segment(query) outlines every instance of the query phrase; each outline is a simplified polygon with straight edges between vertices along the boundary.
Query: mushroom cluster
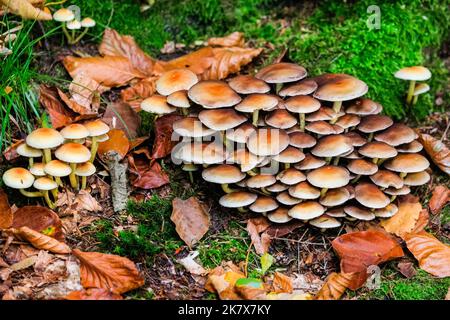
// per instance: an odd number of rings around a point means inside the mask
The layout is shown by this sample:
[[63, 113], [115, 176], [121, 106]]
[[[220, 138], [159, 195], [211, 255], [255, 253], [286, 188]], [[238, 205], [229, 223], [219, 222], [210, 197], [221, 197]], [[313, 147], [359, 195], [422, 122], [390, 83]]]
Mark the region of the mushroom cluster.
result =
[[[89, 17], [85, 17], [80, 22], [80, 18], [75, 16], [74, 12], [68, 8], [62, 8], [58, 10], [52, 15], [54, 20], [61, 23], [63, 31], [67, 39], [69, 44], [75, 44], [79, 42], [87, 33], [89, 29], [94, 27], [96, 24], [95, 20]], [[79, 32], [82, 28], [84, 31]]]
[[307, 71], [301, 66], [291, 63], [278, 63], [262, 68], [255, 76], [240, 75], [225, 81], [199, 81], [190, 70], [174, 70], [163, 74], [156, 85], [157, 94], [143, 101], [141, 106], [144, 111], [160, 114], [171, 113], [180, 108], [186, 116], [174, 123], [174, 138], [179, 142], [172, 152], [172, 161], [191, 174], [199, 169], [205, 181], [221, 185], [226, 194], [218, 201], [224, 207], [263, 214], [275, 223], [284, 223], [294, 219], [300, 219], [320, 228], [340, 227], [342, 218], [350, 220], [368, 220], [391, 217], [397, 213], [396, 196], [410, 193], [410, 187], [424, 184], [431, 178], [426, 171], [429, 161], [419, 153], [422, 147], [414, 130], [381, 114], [383, 108], [380, 104], [364, 97], [369, 87], [362, 81], [347, 74], [327, 74], [307, 79]]
[[[72, 188], [77, 190], [86, 188], [87, 178], [97, 172], [93, 162], [95, 158], [99, 142], [108, 140], [109, 126], [100, 120], [95, 120], [84, 124], [70, 124], [60, 131], [50, 128], [39, 128], [29, 134], [24, 142], [17, 147], [17, 153], [21, 156], [28, 158], [28, 168], [15, 167], [8, 170], [3, 174], [3, 180], [6, 186], [19, 190], [25, 197], [43, 197], [49, 207], [53, 209], [58, 198], [59, 188], [65, 186], [62, 179], [68, 178]], [[33, 186], [37, 191], [27, 191]], [[42, 159], [36, 163], [35, 158]]]

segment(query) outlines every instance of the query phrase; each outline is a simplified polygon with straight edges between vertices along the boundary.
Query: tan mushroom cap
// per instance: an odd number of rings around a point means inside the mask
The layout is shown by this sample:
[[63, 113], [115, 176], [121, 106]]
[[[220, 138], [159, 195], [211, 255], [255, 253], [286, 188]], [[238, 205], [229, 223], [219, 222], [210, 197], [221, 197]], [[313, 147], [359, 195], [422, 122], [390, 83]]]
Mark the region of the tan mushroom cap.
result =
[[195, 117], [186, 117], [181, 119], [174, 122], [173, 127], [174, 132], [178, 134], [183, 137], [192, 137], [196, 138], [199, 137], [203, 137], [212, 135], [215, 131], [203, 125], [199, 119]]
[[336, 207], [332, 208], [327, 208], [326, 214], [329, 216], [337, 218], [345, 217], [346, 215], [343, 207]]
[[176, 111], [176, 108], [172, 106], [167, 103], [167, 98], [164, 96], [155, 94], [143, 100], [140, 105], [141, 109], [147, 112], [157, 114], [166, 114], [171, 113]]
[[286, 223], [292, 220], [292, 216], [291, 218], [288, 214], [288, 209], [284, 207], [281, 207], [268, 214], [267, 217], [271, 222], [278, 223]]
[[287, 148], [282, 151], [277, 155], [273, 157], [273, 161], [274, 160], [281, 163], [297, 163], [304, 159], [305, 155], [297, 148], [290, 146], [287, 147]]
[[4, 172], [3, 176], [3, 180], [6, 186], [7, 186], [14, 189], [26, 189], [32, 186], [34, 181], [35, 181], [35, 177], [26, 169], [17, 167], [19, 168], [11, 168]]
[[356, 78], [349, 76], [331, 80], [319, 85], [319, 88], [315, 92], [313, 96], [319, 100], [330, 101], [344, 101], [351, 100], [357, 98], [366, 94], [368, 90], [368, 86], [362, 81]]
[[248, 119], [244, 116], [235, 112], [234, 109], [228, 108], [226, 109], [222, 109], [204, 110], [199, 113], [199, 120], [207, 127], [214, 130], [219, 131], [227, 130], [236, 127], [245, 122]]
[[86, 162], [91, 158], [91, 153], [88, 148], [81, 144], [77, 143], [66, 143], [57, 149], [55, 153], [56, 158], [62, 161], [69, 163], [81, 163]]
[[347, 129], [358, 125], [359, 124], [361, 120], [359, 116], [352, 114], [347, 114], [339, 118], [335, 124], [343, 128], [343, 129]]
[[278, 105], [279, 101], [275, 96], [268, 94], [250, 94], [241, 102], [235, 106], [235, 110], [246, 113], [251, 113], [257, 110], [272, 110]]
[[289, 133], [290, 145], [294, 146], [295, 147], [303, 149], [304, 148], [310, 148], [314, 146], [317, 142], [317, 140], [312, 136], [306, 133], [298, 131], [293, 132]]
[[326, 194], [319, 199], [319, 203], [324, 206], [329, 207], [338, 206], [344, 203], [350, 199], [350, 194], [348, 190], [344, 187], [333, 189], [328, 190]]
[[207, 80], [205, 81], [201, 81], [196, 84], [189, 89], [188, 94], [189, 98], [196, 103], [208, 109], [212, 109], [228, 107], [234, 106], [240, 102], [241, 98], [226, 82], [214, 80]]
[[335, 134], [336, 132], [334, 126], [325, 121], [321, 120], [319, 121], [315, 121], [307, 124], [305, 127], [306, 130], [320, 135], [326, 135]]
[[107, 134], [110, 130], [109, 126], [106, 123], [99, 119], [93, 121], [85, 123], [84, 125], [89, 132], [89, 136], [94, 137], [94, 136], [98, 137]]
[[325, 165], [326, 161], [322, 159], [314, 157], [314, 156], [308, 153], [302, 161], [294, 166], [296, 169], [303, 170], [310, 170], [319, 168]]
[[428, 84], [424, 83], [419, 83], [415, 85], [414, 92], [414, 96], [422, 94], [428, 92], [430, 90], [430, 86]]
[[395, 157], [398, 153], [397, 150], [388, 144], [387, 143], [374, 141], [375, 142], [370, 142], [365, 144], [365, 145], [358, 149], [358, 152], [362, 155], [366, 157], [373, 158], [379, 158], [383, 159]]
[[241, 166], [241, 170], [242, 172], [246, 172], [253, 169], [254, 168], [260, 163], [261, 159], [257, 156], [249, 152], [248, 150], [244, 149], [238, 149], [233, 152], [227, 160], [227, 162], [229, 161], [233, 163], [239, 164]]
[[420, 152], [423, 148], [423, 145], [419, 142], [417, 140], [413, 140], [412, 142], [405, 144], [400, 145], [396, 148], [398, 152], [407, 153], [416, 153]]
[[349, 106], [345, 111], [346, 113], [351, 114], [355, 114], [361, 116], [369, 115], [373, 114], [377, 111], [378, 107], [377, 103], [370, 99], [366, 98], [361, 98], [356, 101]]
[[236, 167], [232, 165], [224, 164], [220, 164], [220, 165], [209, 167], [202, 171], [202, 176], [204, 180], [210, 182], [214, 183], [223, 184], [236, 183], [244, 179], [246, 175], [243, 173]]
[[300, 171], [294, 168], [288, 168], [278, 173], [276, 177], [277, 180], [286, 185], [293, 185], [301, 182], [306, 180], [306, 176]]
[[408, 186], [420, 186], [425, 184], [429, 182], [431, 178], [429, 174], [425, 171], [421, 171], [423, 172], [410, 173], [405, 176], [404, 180], [404, 184]]
[[35, 130], [27, 136], [26, 141], [27, 145], [33, 148], [38, 149], [48, 149], [57, 147], [61, 145], [64, 141], [63, 136], [57, 131], [53, 129], [49, 128], [40, 128]]
[[81, 29], [82, 25], [81, 27], [81, 22], [78, 20], [73, 20], [66, 23], [66, 25], [67, 29], [70, 30], [77, 30]]
[[337, 113], [331, 108], [325, 107], [320, 107], [320, 109], [314, 112], [310, 113], [306, 115], [306, 120], [310, 122], [319, 121], [328, 121], [342, 116], [345, 114], [342, 110]]
[[384, 166], [389, 170], [397, 172], [414, 173], [423, 171], [428, 168], [430, 164], [428, 160], [423, 156], [419, 154], [410, 153], [408, 154], [400, 154], [385, 163]]
[[37, 177], [44, 176], [46, 175], [46, 173], [44, 169], [45, 168], [45, 164], [43, 163], [34, 163], [33, 166], [31, 166], [29, 170], [33, 175]]
[[366, 133], [370, 133], [379, 131], [384, 130], [388, 128], [393, 124], [393, 120], [389, 117], [384, 115], [367, 115], [369, 116], [364, 116], [361, 120], [361, 121], [357, 128], [360, 131]]
[[308, 182], [304, 181], [293, 186], [288, 189], [289, 195], [295, 198], [300, 199], [316, 199], [320, 197], [320, 190], [312, 186], [308, 183]]
[[297, 124], [297, 118], [295, 117], [286, 110], [284, 109], [277, 109], [273, 111], [266, 115], [265, 119], [265, 123], [270, 126], [276, 128], [283, 129], [287, 129], [292, 127]]
[[19, 155], [30, 158], [39, 157], [43, 155], [42, 151], [38, 149], [30, 147], [26, 143], [22, 143], [17, 147], [16, 151]]
[[375, 135], [375, 140], [379, 141], [384, 142], [394, 147], [399, 145], [412, 142], [416, 137], [416, 133], [410, 128], [404, 124], [396, 123], [391, 126], [386, 130], [382, 132]]
[[220, 205], [227, 208], [235, 208], [244, 207], [254, 203], [257, 198], [257, 195], [249, 192], [243, 191], [239, 191], [235, 192], [229, 193], [221, 197], [219, 200]]
[[178, 108], [189, 108], [191, 105], [187, 95], [187, 90], [182, 90], [174, 92], [167, 96], [167, 100], [166, 98], [167, 103]]
[[63, 177], [68, 176], [71, 174], [72, 170], [68, 164], [59, 160], [53, 160], [44, 165], [46, 166], [44, 168], [45, 173], [55, 177]]
[[310, 79], [305, 79], [297, 83], [292, 85], [286, 86], [281, 90], [280, 89], [279, 95], [282, 97], [291, 96], [308, 95], [314, 92], [318, 87], [318, 85], [314, 80]]
[[188, 163], [201, 164], [215, 164], [223, 162], [227, 158], [227, 154], [222, 144], [211, 142], [213, 143], [198, 143], [194, 142], [192, 143], [179, 144], [179, 147], [172, 151], [172, 157]]
[[367, 161], [363, 159], [356, 159], [350, 161], [347, 166], [348, 170], [353, 173], [359, 175], [371, 175], [375, 174], [378, 170], [378, 166], [372, 162]]
[[248, 75], [240, 75], [233, 78], [228, 81], [229, 86], [235, 91], [240, 94], [266, 93], [270, 91], [270, 86], [265, 82], [252, 76]]
[[318, 228], [325, 229], [336, 228], [342, 225], [341, 224], [337, 219], [336, 219], [332, 217], [325, 214], [324, 215], [309, 221], [309, 224]]
[[314, 156], [321, 157], [333, 157], [342, 155], [349, 152], [353, 151], [353, 146], [351, 143], [350, 139], [343, 135], [329, 135], [320, 139], [311, 151]]
[[404, 185], [402, 188], [398, 189], [391, 187], [384, 190], [383, 189], [384, 193], [394, 196], [400, 195], [404, 195], [409, 194], [411, 190], [410, 189], [408, 186]]
[[89, 136], [90, 134], [89, 130], [83, 125], [81, 124], [70, 124], [64, 128], [60, 131], [61, 135], [66, 139], [83, 139]]
[[357, 159], [361, 159], [363, 157], [355, 150], [351, 151], [353, 152], [346, 153], [340, 156], [346, 159], [350, 159], [353, 160]]
[[47, 191], [55, 189], [58, 187], [57, 183], [53, 180], [49, 178], [45, 177], [41, 177], [37, 179], [36, 179], [33, 184], [33, 187], [38, 190]]
[[258, 174], [247, 179], [247, 186], [250, 188], [263, 188], [271, 185], [275, 183], [276, 179], [274, 175], [264, 174]]
[[359, 134], [353, 131], [343, 134], [345, 136], [350, 139], [351, 144], [355, 147], [360, 147], [367, 143], [367, 139], [363, 137]]
[[374, 210], [374, 214], [376, 217], [383, 218], [389, 218], [393, 216], [398, 212], [398, 208], [395, 204], [391, 203], [384, 208]]
[[325, 208], [317, 202], [313, 201], [306, 201], [301, 203], [300, 203], [291, 208], [288, 212], [289, 216], [293, 217], [294, 218], [304, 220], [308, 220], [316, 218], [320, 216], [325, 213]]
[[90, 162], [84, 162], [86, 163], [79, 164], [77, 165], [75, 173], [77, 176], [86, 177], [93, 175], [96, 171], [96, 167]]
[[370, 176], [370, 180], [375, 184], [380, 187], [385, 188], [393, 187], [397, 189], [402, 188], [404, 183], [402, 178], [396, 174], [390, 171], [386, 170], [380, 170], [374, 174]]
[[361, 204], [368, 208], [372, 208], [377, 209], [386, 207], [390, 202], [389, 198], [375, 185], [370, 183], [359, 183], [355, 188], [355, 199]]
[[319, 101], [310, 96], [306, 96], [305, 95], [301, 96], [296, 96], [292, 97], [285, 101], [285, 108], [291, 112], [305, 114], [314, 112], [320, 109], [321, 105]]
[[281, 83], [292, 82], [300, 80], [307, 76], [307, 72], [305, 68], [296, 64], [290, 63], [285, 63], [276, 63], [265, 67], [260, 70], [255, 76], [257, 78], [263, 80], [268, 83]]
[[272, 185], [265, 188], [267, 191], [277, 193], [285, 191], [289, 188], [289, 186], [284, 184], [280, 182], [276, 182], [276, 183]]
[[301, 202], [301, 200], [297, 198], [290, 196], [288, 192], [286, 191], [279, 193], [276, 197], [277, 201], [284, 205], [290, 206], [295, 205]]
[[74, 12], [66, 8], [62, 8], [58, 10], [53, 14], [53, 18], [55, 21], [62, 22], [67, 22], [72, 21], [75, 17]]
[[[104, 134], [96, 137], [98, 142], [104, 142], [109, 140], [110, 139], [108, 134]], [[78, 142], [81, 143], [85, 143], [83, 142]]]
[[405, 80], [422, 81], [427, 80], [431, 78], [431, 72], [426, 67], [420, 66], [413, 66], [409, 67], [406, 67], [401, 69], [396, 72], [395, 72], [394, 76], [399, 79]]
[[250, 206], [250, 210], [254, 212], [261, 213], [271, 211], [277, 209], [279, 206], [276, 200], [275, 201], [272, 197], [266, 196], [258, 196], [258, 197], [254, 203]]
[[81, 26], [84, 28], [91, 28], [95, 26], [96, 24], [95, 20], [90, 17], [86, 17], [81, 20]]
[[197, 75], [188, 69], [175, 69], [166, 72], [161, 75], [156, 82], [156, 91], [163, 96], [167, 96], [175, 92], [182, 90], [188, 90], [199, 81]]
[[261, 128], [263, 129], [258, 129], [249, 136], [247, 142], [247, 146], [250, 152], [259, 156], [271, 156], [276, 155], [288, 147], [289, 143], [289, 137], [287, 133], [281, 129], [269, 128]]
[[345, 206], [344, 208], [344, 212], [351, 217], [361, 220], [368, 221], [373, 220], [376, 218], [373, 212], [365, 208], [360, 207], [351, 205], [352, 206]]
[[350, 178], [349, 172], [346, 168], [331, 165], [327, 165], [313, 170], [307, 174], [307, 179], [309, 183], [316, 187], [323, 188], [337, 188], [345, 186], [349, 182]]
[[226, 131], [226, 138], [229, 140], [239, 143], [246, 143], [246, 142], [248, 138], [252, 133], [256, 131], [256, 128], [251, 123], [247, 122], [245, 122], [237, 127]]

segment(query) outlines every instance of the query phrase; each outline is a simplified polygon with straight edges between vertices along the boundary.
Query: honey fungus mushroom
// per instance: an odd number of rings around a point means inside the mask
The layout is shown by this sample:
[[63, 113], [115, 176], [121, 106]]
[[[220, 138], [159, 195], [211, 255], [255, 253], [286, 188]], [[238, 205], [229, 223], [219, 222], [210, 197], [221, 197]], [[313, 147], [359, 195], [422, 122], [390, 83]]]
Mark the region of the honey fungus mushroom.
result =
[[26, 141], [27, 145], [33, 148], [38, 149], [43, 151], [44, 159], [43, 163], [47, 163], [52, 160], [51, 153], [51, 149], [55, 148], [61, 145], [64, 141], [63, 136], [57, 131], [53, 129], [49, 128], [40, 128], [35, 130], [26, 137]]
[[77, 189], [79, 188], [78, 180], [76, 176], [76, 168], [77, 164], [84, 163], [82, 162], [90, 161], [91, 156], [91, 152], [84, 146], [80, 144], [76, 143], [67, 143], [58, 148], [55, 153], [56, 158], [60, 160], [69, 164], [71, 169], [71, 172], [69, 176], [72, 188]]
[[416, 81], [423, 81], [427, 80], [431, 78], [431, 72], [426, 67], [420, 66], [414, 66], [410, 67], [406, 67], [399, 70], [394, 74], [395, 77], [402, 80], [409, 80], [409, 88], [407, 93], [406, 102], [407, 104], [411, 104], [413, 99], [414, 92], [416, 84]]

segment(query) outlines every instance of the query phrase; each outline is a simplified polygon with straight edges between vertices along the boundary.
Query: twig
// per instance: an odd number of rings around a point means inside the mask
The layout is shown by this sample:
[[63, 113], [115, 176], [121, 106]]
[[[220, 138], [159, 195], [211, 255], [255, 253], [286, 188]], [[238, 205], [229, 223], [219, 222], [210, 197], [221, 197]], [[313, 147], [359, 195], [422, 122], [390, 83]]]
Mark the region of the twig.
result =
[[248, 248], [246, 256], [244, 272], [246, 278], [248, 275], [248, 263], [251, 249], [253, 245], [253, 240], [252, 240]]

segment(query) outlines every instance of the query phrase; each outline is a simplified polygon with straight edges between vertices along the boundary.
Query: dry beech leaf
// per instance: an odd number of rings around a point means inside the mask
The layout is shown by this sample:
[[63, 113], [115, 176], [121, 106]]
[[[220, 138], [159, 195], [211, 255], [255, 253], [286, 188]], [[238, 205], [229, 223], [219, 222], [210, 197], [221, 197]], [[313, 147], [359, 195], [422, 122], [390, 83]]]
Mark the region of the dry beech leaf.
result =
[[441, 278], [450, 277], [450, 246], [444, 244], [430, 234], [422, 230], [421, 232], [412, 234], [407, 234], [404, 239], [408, 248], [417, 260], [418, 260], [420, 268], [433, 275]]
[[76, 117], [76, 113], [71, 110], [67, 109], [58, 98], [58, 93], [54, 88], [43, 85], [41, 85], [40, 88], [39, 102], [45, 108], [49, 115], [52, 123], [52, 126], [57, 129], [65, 126], [74, 122], [74, 118]]
[[7, 229], [11, 227], [13, 220], [13, 214], [11, 210], [6, 193], [1, 189], [0, 190], [0, 229]]
[[6, 160], [10, 162], [19, 158], [20, 156], [17, 152], [17, 147], [24, 142], [24, 139], [19, 139], [8, 147], [3, 151], [3, 156]]
[[168, 175], [164, 172], [158, 162], [155, 161], [151, 163], [147, 157], [139, 156], [135, 151], [135, 155], [129, 154], [127, 158], [129, 163], [130, 179], [131, 184], [135, 187], [145, 189], [151, 189], [158, 188], [164, 185], [169, 183], [169, 179]]
[[399, 270], [400, 273], [408, 279], [414, 277], [417, 273], [412, 262], [399, 262], [397, 266]]
[[74, 249], [72, 254], [80, 260], [80, 272], [81, 282], [84, 288], [102, 288], [108, 290], [116, 294], [121, 294], [140, 287], [144, 284], [144, 280], [133, 262], [126, 258], [115, 255], [99, 253], [97, 252], [83, 252], [77, 249]]
[[235, 287], [236, 281], [242, 278], [245, 278], [245, 275], [241, 272], [237, 266], [230, 262], [226, 262], [223, 266], [219, 266], [209, 272], [207, 280], [204, 288], [210, 292], [214, 292], [218, 294], [221, 300], [242, 300], [241, 296], [235, 291]]
[[108, 290], [101, 288], [89, 288], [85, 290], [73, 291], [71, 292], [62, 299], [69, 300], [123, 300], [123, 297], [121, 295], [113, 293]]
[[337, 273], [333, 272], [328, 276], [326, 281], [323, 286], [320, 290], [315, 298], [317, 300], [337, 300], [341, 298], [345, 291], [350, 285], [354, 280], [355, 275], [351, 273]]
[[428, 154], [434, 163], [444, 172], [448, 175], [450, 175], [450, 149], [441, 141], [436, 139], [430, 135], [426, 134], [419, 134], [419, 140], [423, 145], [425, 150]]
[[25, 226], [18, 229], [13, 229], [15, 234], [20, 238], [24, 239], [30, 243], [35, 248], [43, 250], [47, 250], [53, 253], [62, 254], [67, 254], [71, 252], [70, 247], [64, 243], [57, 240], [51, 237], [38, 232]]
[[76, 212], [84, 211], [93, 212], [98, 212], [104, 210], [88, 191], [84, 190], [80, 190], [76, 196], [73, 202], [72, 209], [75, 209]]
[[296, 219], [294, 219], [288, 223], [284, 223], [280, 225], [278, 224], [274, 224], [269, 227], [264, 233], [269, 235], [271, 238], [282, 237], [291, 233], [291, 232], [304, 225], [304, 223]]
[[118, 56], [92, 57], [85, 57], [81, 58], [70, 56], [66, 56], [63, 61], [64, 66], [74, 80], [76, 78], [81, 74], [85, 77], [94, 81], [105, 87], [110, 88], [124, 86], [134, 79], [144, 78], [145, 76], [142, 72], [135, 68], [127, 58]]
[[72, 105], [66, 102], [71, 109], [80, 114], [87, 114], [98, 113], [99, 102], [99, 94], [107, 90], [108, 88], [102, 86], [96, 81], [88, 77], [84, 73], [80, 72], [72, 81], [69, 86], [69, 92], [71, 96], [70, 101], [74, 102]]
[[279, 272], [275, 272], [274, 277], [272, 284], [272, 291], [276, 293], [292, 293], [293, 291], [293, 283], [291, 278]]
[[422, 205], [418, 202], [407, 202], [401, 201], [398, 206], [398, 212], [392, 217], [388, 219], [380, 221], [380, 224], [386, 231], [394, 234], [400, 237], [402, 237], [413, 230], [416, 224], [422, 210]]
[[438, 185], [440, 186], [436, 186], [432, 194], [432, 196], [429, 202], [429, 207], [432, 214], [434, 215], [438, 214], [441, 210], [450, 200], [450, 190], [444, 185]]
[[215, 59], [214, 55], [213, 48], [209, 47], [206, 47], [167, 62], [161, 62], [163, 65], [165, 71], [176, 69], [181, 69], [186, 68], [198, 75], [201, 75], [207, 71], [213, 64]]
[[103, 115], [102, 120], [112, 128], [117, 129], [123, 130], [129, 139], [133, 139], [137, 138], [139, 129], [141, 124], [141, 119], [138, 113], [131, 108], [129, 104], [122, 102], [112, 102], [114, 103], [109, 103]]
[[192, 197], [186, 200], [183, 200], [179, 198], [175, 198], [172, 202], [173, 208], [171, 219], [175, 224], [177, 233], [180, 237], [190, 248], [196, 244], [206, 233], [209, 230], [210, 218], [208, 213], [196, 197]]
[[152, 158], [155, 159], [163, 158], [170, 154], [173, 148], [177, 143], [176, 141], [172, 141], [173, 123], [182, 118], [182, 116], [175, 114], [169, 114], [158, 118], [155, 122], [154, 128], [155, 134], [155, 141], [153, 147], [152, 154]]
[[244, 38], [244, 34], [240, 32], [235, 32], [223, 37], [213, 37], [209, 39], [208, 38], [207, 44], [210, 46], [234, 47], [243, 47], [244, 45], [245, 40]]
[[105, 161], [104, 157], [108, 152], [113, 151], [117, 152], [120, 157], [120, 160], [124, 158], [129, 151], [130, 143], [124, 131], [117, 129], [113, 129], [108, 132], [109, 140], [99, 143], [98, 149], [98, 153], [100, 157], [104, 161]]
[[122, 90], [120, 94], [121, 94], [121, 100], [127, 103], [137, 112], [141, 110], [140, 105], [143, 100], [149, 97], [155, 93], [156, 89], [156, 81], [158, 77], [153, 76], [138, 81], [127, 88]]
[[5, 7], [12, 13], [20, 16], [24, 19], [39, 20], [52, 20], [52, 16], [51, 14], [40, 9], [34, 7], [30, 2], [32, 1], [22, 0], [0, 0], [0, 4]]
[[429, 214], [427, 209], [423, 209], [420, 213], [415, 225], [411, 232], [412, 233], [417, 233], [423, 231], [428, 224], [429, 222]]
[[263, 217], [258, 217], [256, 218], [252, 218], [247, 220], [247, 231], [249, 234], [257, 254], [262, 255], [268, 251], [270, 244], [270, 236], [264, 232], [261, 236], [259, 235], [266, 230], [270, 225], [270, 223], [267, 218]]

